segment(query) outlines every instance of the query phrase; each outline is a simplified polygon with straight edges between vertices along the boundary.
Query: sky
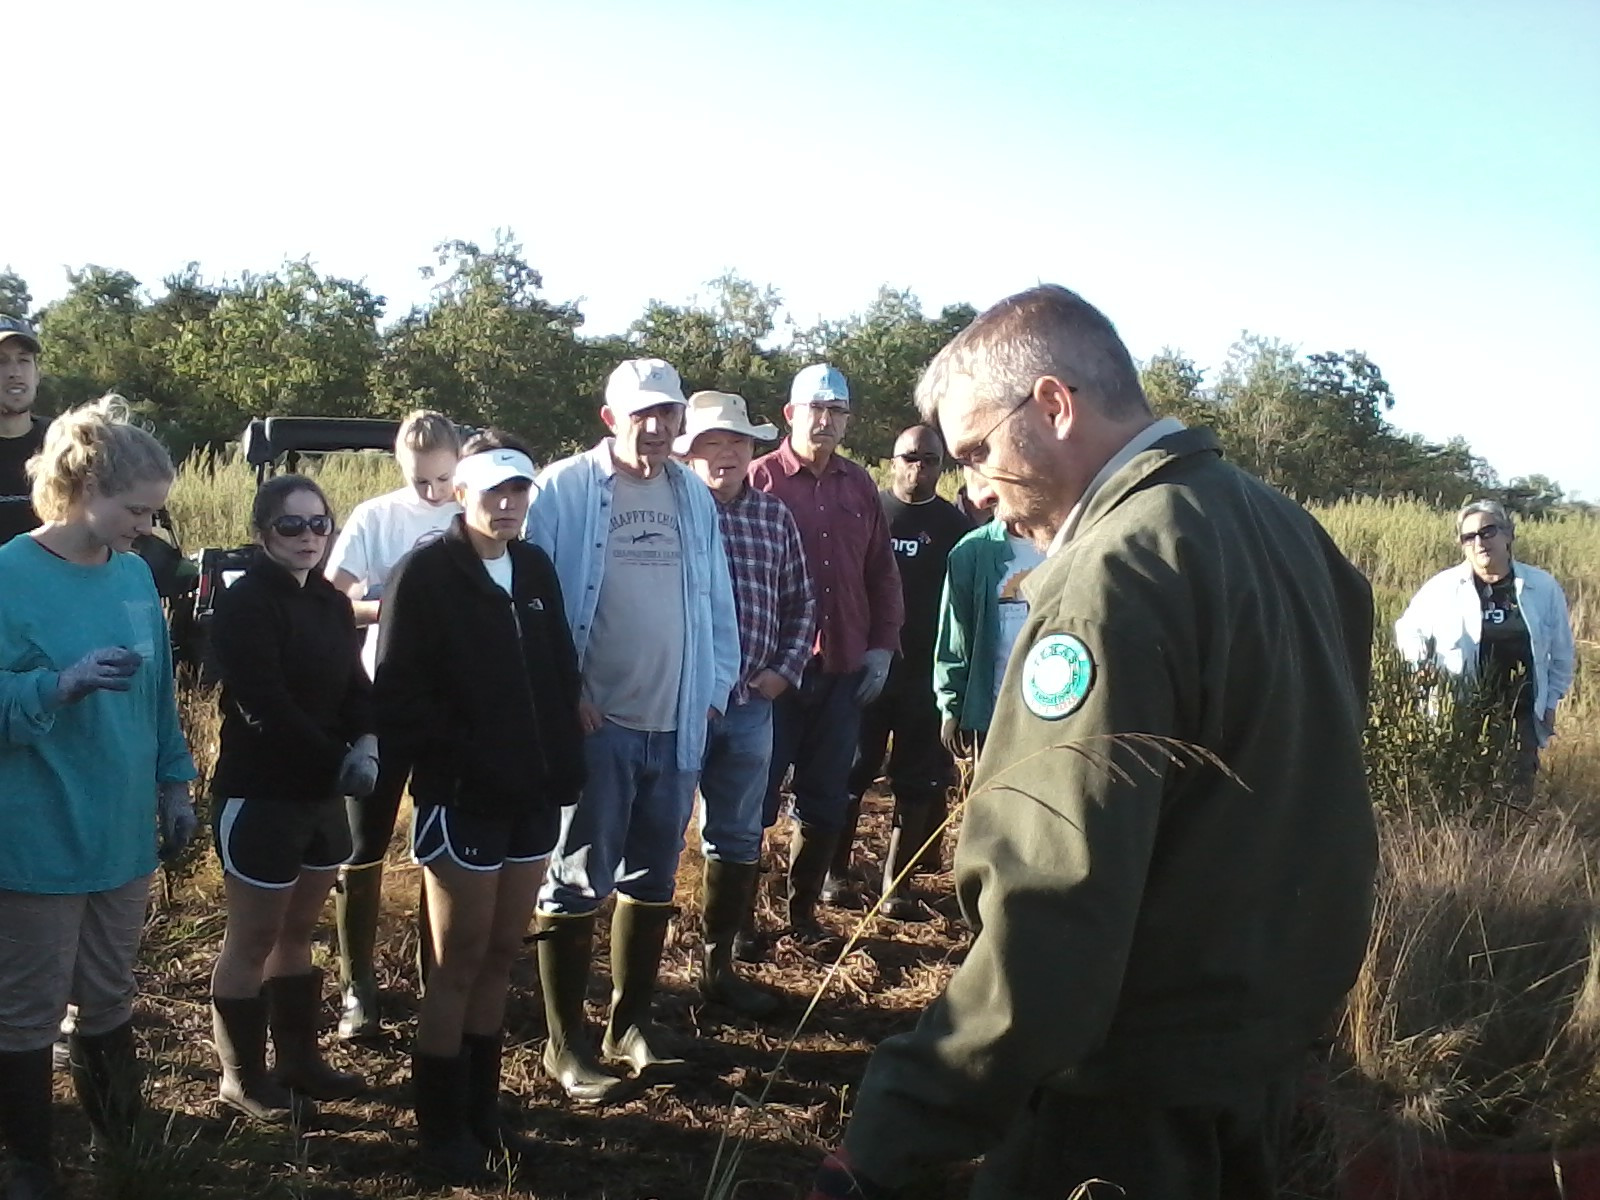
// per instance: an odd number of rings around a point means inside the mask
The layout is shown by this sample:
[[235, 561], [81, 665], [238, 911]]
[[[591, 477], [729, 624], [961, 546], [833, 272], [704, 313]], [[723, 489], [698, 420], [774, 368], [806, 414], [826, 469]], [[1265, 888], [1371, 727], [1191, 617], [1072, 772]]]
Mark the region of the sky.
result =
[[65, 269], [91, 263], [128, 270], [151, 287], [192, 260], [213, 280], [307, 256], [323, 271], [366, 281], [397, 317], [428, 294], [418, 270], [446, 238], [492, 243], [497, 229], [512, 229], [554, 300], [581, 300], [588, 333], [620, 332], [652, 297], [681, 304], [727, 269], [778, 289], [799, 325], [864, 309], [882, 284], [913, 289], [929, 311], [963, 300], [980, 308], [1042, 280], [1072, 287], [1109, 314], [1138, 358], [1177, 348], [1214, 374], [1243, 330], [1316, 351], [1365, 350], [1395, 389], [1394, 423], [1437, 440], [1460, 434], [1506, 478], [1540, 472], [1589, 499], [1600, 499], [1600, 385], [1586, 358], [1600, 343], [1600, 5], [1590, 0], [1348, 0], [939, 3], [934, 0], [672, 0], [451, 0], [51, 1], [0, 21], [9, 116], [0, 254], [45, 304], [66, 289]]

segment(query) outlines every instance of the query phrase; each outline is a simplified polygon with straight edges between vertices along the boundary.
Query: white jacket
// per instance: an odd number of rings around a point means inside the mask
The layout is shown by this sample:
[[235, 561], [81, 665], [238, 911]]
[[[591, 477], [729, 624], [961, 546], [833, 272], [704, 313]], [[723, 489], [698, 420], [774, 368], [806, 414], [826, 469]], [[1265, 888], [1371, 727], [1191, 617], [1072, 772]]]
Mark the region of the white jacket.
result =
[[[1482, 624], [1482, 602], [1471, 565], [1464, 563], [1436, 574], [1418, 590], [1395, 625], [1395, 637], [1400, 652], [1415, 665], [1430, 662], [1455, 677], [1476, 675]], [[1548, 742], [1551, 732], [1544, 724], [1544, 714], [1554, 708], [1572, 684], [1575, 652], [1566, 599], [1560, 586], [1550, 573], [1520, 562], [1513, 563], [1517, 599], [1530, 635], [1534, 681], [1534, 713], [1541, 747]]]

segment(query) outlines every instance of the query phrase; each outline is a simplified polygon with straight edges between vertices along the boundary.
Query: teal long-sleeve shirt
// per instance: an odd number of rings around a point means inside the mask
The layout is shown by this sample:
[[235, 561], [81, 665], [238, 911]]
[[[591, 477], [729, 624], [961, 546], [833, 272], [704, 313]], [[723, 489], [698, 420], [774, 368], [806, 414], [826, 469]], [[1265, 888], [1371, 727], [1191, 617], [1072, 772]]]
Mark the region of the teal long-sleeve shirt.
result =
[[[194, 779], [196, 773], [179, 726], [167, 627], [149, 569], [137, 555], [114, 552], [106, 563], [87, 567], [61, 559], [26, 535], [0, 546], [0, 831], [0, 889], [42, 894], [78, 894], [114, 889], [154, 870], [156, 863], [156, 804], [159, 783]], [[98, 691], [62, 708], [53, 704], [59, 674], [92, 650], [125, 645], [145, 656], [128, 692]]]

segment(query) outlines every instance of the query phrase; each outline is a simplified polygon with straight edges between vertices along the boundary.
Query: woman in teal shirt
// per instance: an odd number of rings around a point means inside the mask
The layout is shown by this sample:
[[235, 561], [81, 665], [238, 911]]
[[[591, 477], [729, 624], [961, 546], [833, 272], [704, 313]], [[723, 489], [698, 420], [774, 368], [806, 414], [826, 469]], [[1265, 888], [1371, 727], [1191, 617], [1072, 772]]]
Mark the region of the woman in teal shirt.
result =
[[52, 1047], [69, 1001], [78, 1007], [71, 1044], [74, 1082], [98, 1144], [130, 1138], [140, 1098], [132, 1031], [133, 969], [157, 855], [179, 852], [196, 827], [188, 790], [195, 771], [179, 728], [167, 627], [148, 567], [130, 548], [165, 501], [175, 473], [169, 457], [151, 435], [125, 421], [119, 401], [109, 398], [57, 417], [28, 468], [41, 527], [0, 547], [0, 830], [0, 1086], [0, 1137], [13, 1156], [8, 1198], [49, 1197], [56, 1191], [51, 1134]]

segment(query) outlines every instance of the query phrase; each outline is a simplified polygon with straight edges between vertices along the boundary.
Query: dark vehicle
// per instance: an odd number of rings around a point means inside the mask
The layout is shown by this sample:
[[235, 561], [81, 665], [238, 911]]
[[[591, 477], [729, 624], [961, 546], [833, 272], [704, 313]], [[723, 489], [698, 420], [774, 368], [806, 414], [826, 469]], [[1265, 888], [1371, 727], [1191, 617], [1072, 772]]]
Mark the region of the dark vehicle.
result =
[[[172, 633], [175, 666], [192, 668], [205, 680], [214, 674], [208, 657], [210, 624], [217, 596], [242, 575], [254, 551], [253, 545], [224, 548], [205, 548], [185, 555], [170, 517], [165, 510], [158, 514], [156, 531], [137, 542], [135, 549], [149, 563], [167, 610]], [[361, 418], [278, 417], [252, 420], [240, 438], [244, 460], [255, 469], [257, 485], [281, 471], [298, 472], [303, 457], [357, 451], [392, 451], [399, 427], [399, 421]]]

